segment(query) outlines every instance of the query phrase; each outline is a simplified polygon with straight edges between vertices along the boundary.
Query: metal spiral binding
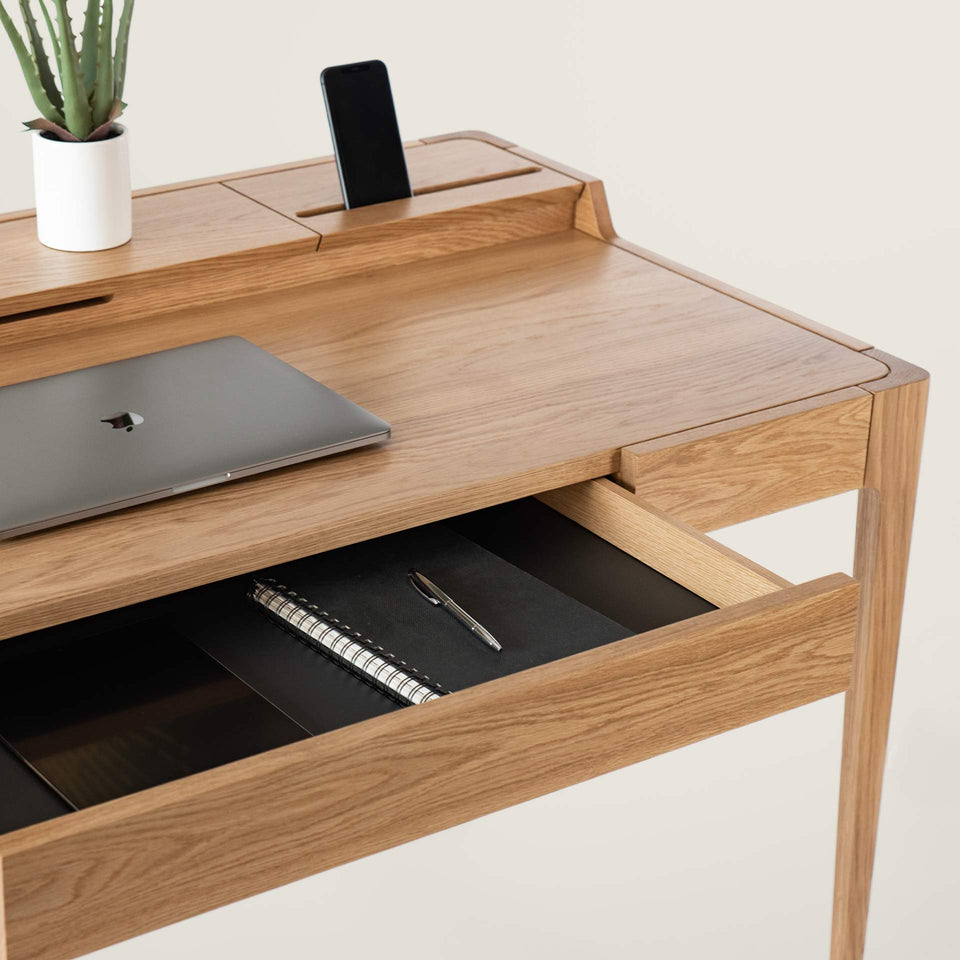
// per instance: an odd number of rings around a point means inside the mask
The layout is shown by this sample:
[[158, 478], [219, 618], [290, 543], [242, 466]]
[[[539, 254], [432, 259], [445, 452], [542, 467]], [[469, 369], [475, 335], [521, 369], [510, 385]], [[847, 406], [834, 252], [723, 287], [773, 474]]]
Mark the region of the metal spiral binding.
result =
[[368, 641], [348, 626], [285, 586], [272, 580], [255, 580], [248, 591], [248, 597], [273, 621], [313, 649], [329, 658], [395, 700], [405, 705], [424, 703], [438, 698], [449, 692], [412, 667]]

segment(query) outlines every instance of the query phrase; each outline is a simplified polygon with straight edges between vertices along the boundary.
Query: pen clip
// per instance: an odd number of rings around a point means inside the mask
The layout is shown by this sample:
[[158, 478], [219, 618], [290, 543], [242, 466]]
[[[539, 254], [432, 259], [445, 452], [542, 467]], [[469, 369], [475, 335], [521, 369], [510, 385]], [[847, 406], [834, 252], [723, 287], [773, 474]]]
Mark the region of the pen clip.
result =
[[413, 587], [430, 603], [437, 606], [441, 605], [441, 601], [432, 591], [430, 582], [417, 571], [411, 568], [408, 572], [408, 578]]

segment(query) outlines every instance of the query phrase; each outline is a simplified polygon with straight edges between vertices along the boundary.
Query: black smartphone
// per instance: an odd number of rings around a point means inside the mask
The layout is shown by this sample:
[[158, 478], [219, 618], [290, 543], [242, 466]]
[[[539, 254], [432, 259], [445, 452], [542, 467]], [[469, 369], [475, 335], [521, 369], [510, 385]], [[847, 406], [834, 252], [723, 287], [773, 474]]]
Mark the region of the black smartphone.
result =
[[412, 194], [386, 66], [379, 59], [364, 62], [328, 67], [322, 71], [321, 81], [345, 207], [351, 208], [408, 197]]

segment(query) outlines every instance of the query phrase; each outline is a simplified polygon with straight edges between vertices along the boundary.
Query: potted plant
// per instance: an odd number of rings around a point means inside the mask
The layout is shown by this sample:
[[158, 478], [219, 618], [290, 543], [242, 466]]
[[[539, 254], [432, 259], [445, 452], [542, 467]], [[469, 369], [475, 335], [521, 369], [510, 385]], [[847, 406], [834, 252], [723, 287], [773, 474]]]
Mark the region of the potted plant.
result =
[[25, 37], [0, 1], [0, 20], [12, 43], [32, 97], [42, 116], [24, 125], [33, 130], [34, 173], [38, 238], [46, 245], [61, 250], [82, 251], [106, 249], [126, 243], [131, 237], [131, 201], [127, 130], [115, 122], [125, 106], [122, 99], [126, 70], [129, 33], [134, 0], [124, 0], [113, 45], [113, 0], [88, 0], [79, 48], [65, 0], [53, 0], [57, 30], [44, 0], [39, 2], [59, 80], [54, 75], [30, 0], [19, 0]]

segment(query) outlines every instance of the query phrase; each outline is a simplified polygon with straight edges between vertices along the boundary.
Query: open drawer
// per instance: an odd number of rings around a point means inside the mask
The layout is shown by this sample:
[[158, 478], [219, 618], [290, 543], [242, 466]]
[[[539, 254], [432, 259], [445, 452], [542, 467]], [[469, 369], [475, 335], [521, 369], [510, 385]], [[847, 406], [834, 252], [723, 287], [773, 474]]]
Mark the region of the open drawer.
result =
[[[849, 684], [857, 614], [858, 584], [840, 573], [795, 587], [638, 500], [609, 480], [598, 479], [541, 494], [540, 502], [706, 601], [706, 612], [455, 692], [417, 707], [392, 710], [283, 747], [0, 836], [0, 955], [12, 960], [55, 960], [72, 957], [793, 707], [845, 690]], [[548, 545], [558, 557], [582, 540], [573, 537]], [[538, 548], [532, 531], [526, 552]]]

